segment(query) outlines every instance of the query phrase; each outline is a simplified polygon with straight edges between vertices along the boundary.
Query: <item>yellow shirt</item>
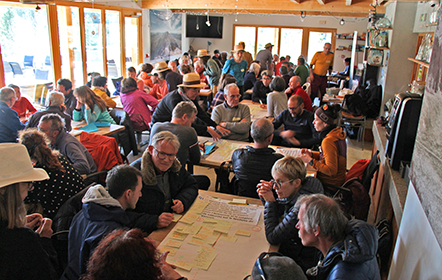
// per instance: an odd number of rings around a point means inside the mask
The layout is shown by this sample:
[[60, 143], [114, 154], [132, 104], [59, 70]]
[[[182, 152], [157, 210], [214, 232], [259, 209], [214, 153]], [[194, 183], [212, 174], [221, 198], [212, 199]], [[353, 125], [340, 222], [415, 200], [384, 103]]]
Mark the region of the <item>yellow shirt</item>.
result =
[[316, 52], [312, 59], [310, 64], [313, 66], [314, 64], [313, 72], [314, 74], [322, 76], [326, 76], [327, 74], [327, 70], [331, 68], [332, 68], [333, 65], [334, 53], [330, 52], [330, 53], [326, 55], [321, 51], [322, 52]]
[[94, 88], [92, 89], [95, 93], [95, 94], [102, 98], [105, 102], [106, 106], [109, 108], [115, 108], [116, 106], [116, 102], [111, 99], [105, 92], [98, 88]]

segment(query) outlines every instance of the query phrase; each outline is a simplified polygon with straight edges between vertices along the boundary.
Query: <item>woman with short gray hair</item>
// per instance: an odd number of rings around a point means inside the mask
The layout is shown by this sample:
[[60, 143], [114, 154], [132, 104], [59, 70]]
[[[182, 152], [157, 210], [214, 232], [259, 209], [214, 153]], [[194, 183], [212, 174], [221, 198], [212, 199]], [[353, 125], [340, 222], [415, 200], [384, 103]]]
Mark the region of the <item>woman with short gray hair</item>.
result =
[[267, 106], [268, 116], [276, 118], [280, 113], [288, 108], [287, 102], [288, 100], [287, 96], [284, 91], [285, 91], [286, 85], [285, 81], [282, 77], [278, 76], [272, 80], [270, 84], [270, 89], [273, 91], [267, 95]]

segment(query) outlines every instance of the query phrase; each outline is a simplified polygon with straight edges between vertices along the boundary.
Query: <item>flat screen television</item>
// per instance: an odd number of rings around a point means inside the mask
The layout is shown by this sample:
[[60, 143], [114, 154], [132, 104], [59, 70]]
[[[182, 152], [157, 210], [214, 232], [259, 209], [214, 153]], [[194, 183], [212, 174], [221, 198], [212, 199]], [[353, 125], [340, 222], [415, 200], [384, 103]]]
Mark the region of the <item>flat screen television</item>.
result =
[[[209, 38], [222, 38], [223, 30], [223, 17], [211, 16], [209, 14], [210, 26], [207, 26], [206, 22], [207, 20], [207, 15], [186, 15], [186, 37]], [[198, 28], [196, 27], [198, 23]]]

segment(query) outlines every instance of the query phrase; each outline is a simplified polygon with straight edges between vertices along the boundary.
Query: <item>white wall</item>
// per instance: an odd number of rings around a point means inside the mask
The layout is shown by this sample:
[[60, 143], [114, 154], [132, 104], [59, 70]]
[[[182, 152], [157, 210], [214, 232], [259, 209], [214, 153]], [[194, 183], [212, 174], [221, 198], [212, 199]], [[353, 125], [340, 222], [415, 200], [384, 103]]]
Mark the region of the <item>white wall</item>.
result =
[[[209, 48], [210, 53], [213, 54], [213, 50], [218, 49], [222, 51], [228, 51], [232, 50], [233, 44], [233, 24], [250, 24], [255, 25], [278, 26], [303, 27], [336, 28], [338, 34], [343, 33], [351, 33], [358, 30], [359, 34], [366, 32], [368, 20], [363, 18], [343, 18], [347, 22], [342, 27], [339, 23], [340, 19], [329, 16], [307, 16], [302, 23], [299, 13], [296, 15], [237, 15], [238, 22], [235, 22], [235, 15], [224, 15], [223, 24], [223, 39], [205, 38], [185, 38], [185, 14], [183, 14], [183, 36], [182, 47], [183, 51], [188, 51], [191, 46], [194, 50], [203, 49], [207, 49], [209, 40], [212, 44]], [[150, 50], [149, 22], [148, 19], [149, 10], [143, 10], [143, 58]], [[344, 67], [340, 55], [351, 56], [350, 51], [337, 51], [335, 58], [334, 69], [342, 71]], [[337, 40], [337, 45], [350, 45], [352, 40]], [[359, 57], [359, 62], [362, 62], [362, 53], [358, 53]], [[145, 62], [151, 62], [145, 58]], [[214, 14], [216, 17], [221, 15]], [[359, 44], [365, 43], [360, 41]], [[298, 38], [294, 38], [296, 41]]]

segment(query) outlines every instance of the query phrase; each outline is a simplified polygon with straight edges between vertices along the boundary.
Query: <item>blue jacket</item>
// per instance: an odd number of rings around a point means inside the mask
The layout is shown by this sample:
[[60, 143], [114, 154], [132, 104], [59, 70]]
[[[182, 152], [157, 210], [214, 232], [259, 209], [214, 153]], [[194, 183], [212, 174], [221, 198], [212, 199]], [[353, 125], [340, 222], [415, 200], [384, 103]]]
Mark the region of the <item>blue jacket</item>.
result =
[[0, 143], [11, 142], [17, 142], [16, 140], [18, 131], [24, 129], [25, 125], [21, 123], [17, 113], [12, 109], [4, 102], [0, 100]]
[[95, 185], [88, 190], [83, 199], [83, 208], [73, 219], [69, 232], [69, 242], [68, 271], [73, 272], [78, 276], [86, 272], [87, 261], [102, 238], [115, 229], [129, 227], [130, 223], [130, 219], [117, 200], [111, 197], [101, 185]]
[[[320, 251], [312, 247], [306, 247], [302, 245], [301, 240], [298, 235], [298, 229], [295, 227], [298, 221], [298, 211], [294, 211], [294, 206], [301, 195], [315, 194], [319, 193], [323, 194], [324, 190], [322, 184], [317, 178], [311, 177], [306, 177], [299, 191], [292, 197], [288, 199], [286, 203], [282, 201], [266, 201], [265, 204], [264, 217], [266, 238], [269, 243], [273, 245], [279, 245], [279, 252], [293, 259], [299, 265], [300, 265], [304, 272], [308, 269], [317, 265], [319, 259]], [[283, 216], [282, 221], [281, 216]]]
[[380, 275], [379, 268], [377, 263], [376, 254], [378, 246], [378, 231], [374, 226], [359, 220], [350, 220], [347, 225], [345, 238], [330, 249], [322, 264], [318, 266], [318, 274], [317, 279], [336, 280], [336, 279], [349, 280], [357, 279], [360, 280], [381, 280]]

